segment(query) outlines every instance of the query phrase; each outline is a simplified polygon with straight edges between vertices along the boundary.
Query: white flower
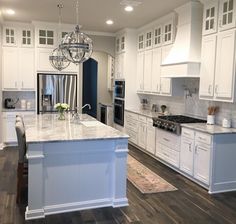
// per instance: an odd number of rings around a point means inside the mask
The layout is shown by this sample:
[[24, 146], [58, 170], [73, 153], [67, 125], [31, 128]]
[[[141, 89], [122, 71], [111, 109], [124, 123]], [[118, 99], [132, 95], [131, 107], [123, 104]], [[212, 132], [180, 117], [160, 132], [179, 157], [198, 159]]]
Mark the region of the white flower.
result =
[[54, 105], [54, 108], [58, 110], [59, 111], [63, 111], [69, 109], [69, 105], [65, 103], [58, 103]]

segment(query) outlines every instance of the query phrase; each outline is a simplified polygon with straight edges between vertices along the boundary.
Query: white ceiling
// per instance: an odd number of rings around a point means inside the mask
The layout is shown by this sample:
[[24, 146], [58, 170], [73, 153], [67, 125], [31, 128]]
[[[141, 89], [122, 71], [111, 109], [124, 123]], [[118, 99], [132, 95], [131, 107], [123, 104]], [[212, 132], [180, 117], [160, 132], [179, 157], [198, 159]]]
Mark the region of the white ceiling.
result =
[[[122, 5], [120, 4], [121, 0], [79, 0], [79, 22], [82, 26], [84, 30], [88, 30], [104, 32], [115, 32], [125, 27], [134, 28], [140, 27], [170, 12], [175, 8], [191, 0], [142, 0], [142, 4], [136, 6], [133, 12], [129, 13], [125, 12]], [[75, 0], [0, 0], [0, 8], [4, 20], [9, 21], [31, 22], [33, 20], [56, 22], [58, 21], [58, 13], [57, 4], [61, 3], [65, 6], [62, 10], [62, 23], [75, 23]], [[15, 10], [15, 15], [11, 16], [5, 14], [4, 10], [8, 8]], [[105, 23], [106, 19], [111, 19], [114, 21], [114, 25], [108, 27]]]

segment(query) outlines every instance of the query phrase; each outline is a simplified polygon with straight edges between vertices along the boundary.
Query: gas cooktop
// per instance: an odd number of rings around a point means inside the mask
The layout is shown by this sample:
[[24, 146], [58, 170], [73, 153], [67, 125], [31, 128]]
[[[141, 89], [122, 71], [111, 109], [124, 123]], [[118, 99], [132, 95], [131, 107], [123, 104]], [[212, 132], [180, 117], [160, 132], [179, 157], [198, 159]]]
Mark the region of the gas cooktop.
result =
[[206, 121], [204, 120], [191, 117], [180, 115], [172, 115], [168, 116], [160, 116], [156, 118], [153, 118], [153, 126], [157, 127], [158, 128], [163, 129], [169, 132], [179, 135], [181, 134], [181, 124], [186, 123], [206, 123]]

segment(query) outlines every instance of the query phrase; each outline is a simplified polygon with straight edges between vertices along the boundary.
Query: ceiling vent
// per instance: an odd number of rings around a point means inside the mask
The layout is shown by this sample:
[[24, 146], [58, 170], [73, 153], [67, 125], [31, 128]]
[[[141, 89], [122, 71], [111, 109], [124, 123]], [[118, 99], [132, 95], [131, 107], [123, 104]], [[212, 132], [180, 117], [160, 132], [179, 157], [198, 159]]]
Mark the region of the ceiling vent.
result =
[[175, 10], [178, 15], [178, 22], [176, 38], [173, 46], [169, 54], [162, 64], [161, 76], [164, 77], [176, 78], [181, 77], [199, 77], [200, 68], [201, 50], [202, 26], [202, 4], [197, 1], [192, 1], [176, 9]]

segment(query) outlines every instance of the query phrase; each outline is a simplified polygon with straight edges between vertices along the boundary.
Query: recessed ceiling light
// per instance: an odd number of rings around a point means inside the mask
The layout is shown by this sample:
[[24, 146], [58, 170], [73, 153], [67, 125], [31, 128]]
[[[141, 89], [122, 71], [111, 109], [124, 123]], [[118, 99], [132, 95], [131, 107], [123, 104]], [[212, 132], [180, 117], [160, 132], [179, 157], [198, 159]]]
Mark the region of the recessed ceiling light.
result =
[[7, 9], [6, 12], [8, 15], [14, 15], [15, 13], [15, 11], [11, 9]]
[[129, 12], [133, 11], [134, 8], [132, 7], [134, 6], [128, 5], [125, 7], [125, 11]]
[[109, 20], [106, 21], [107, 26], [108, 25], [112, 25], [114, 22], [113, 21], [109, 19]]

